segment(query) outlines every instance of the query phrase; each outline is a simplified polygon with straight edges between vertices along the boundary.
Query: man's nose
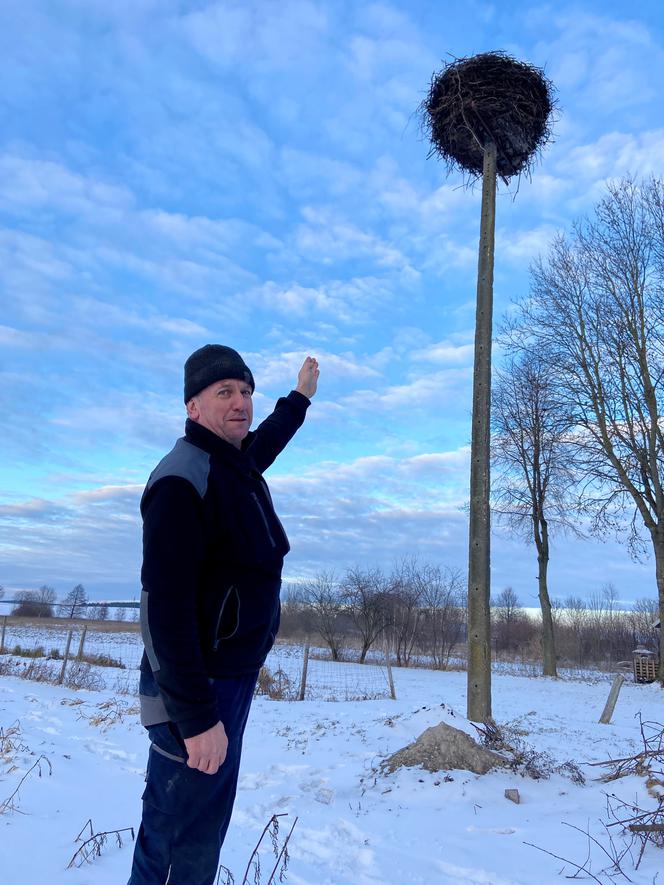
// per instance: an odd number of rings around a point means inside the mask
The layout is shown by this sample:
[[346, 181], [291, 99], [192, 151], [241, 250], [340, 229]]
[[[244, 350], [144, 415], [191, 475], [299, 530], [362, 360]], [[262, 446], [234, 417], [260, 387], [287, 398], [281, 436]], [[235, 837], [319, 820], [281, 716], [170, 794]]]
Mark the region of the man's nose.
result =
[[241, 391], [234, 391], [231, 402], [234, 410], [245, 410], [245, 402], [244, 397]]

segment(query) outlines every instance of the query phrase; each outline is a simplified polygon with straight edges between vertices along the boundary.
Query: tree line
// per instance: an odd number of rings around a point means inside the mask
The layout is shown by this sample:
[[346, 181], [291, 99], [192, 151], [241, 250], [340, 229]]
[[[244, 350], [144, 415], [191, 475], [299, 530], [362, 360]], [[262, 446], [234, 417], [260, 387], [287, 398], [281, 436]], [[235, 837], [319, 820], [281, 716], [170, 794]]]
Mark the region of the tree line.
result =
[[[467, 631], [467, 604], [465, 583], [459, 570], [407, 559], [397, 563], [389, 573], [379, 568], [350, 567], [340, 576], [322, 571], [309, 580], [289, 588], [283, 608], [280, 636], [306, 636], [328, 648], [331, 659], [337, 661], [352, 657], [364, 663], [372, 650], [379, 658], [389, 652], [392, 662], [405, 667], [419, 662], [443, 670], [465, 658]], [[554, 599], [551, 610], [556, 632], [558, 661], [567, 666], [606, 666], [631, 659], [634, 649], [641, 645], [657, 651], [659, 639], [655, 624], [658, 608], [656, 598], [639, 599], [629, 612], [619, 608], [617, 590], [609, 584], [585, 600], [572, 596], [563, 601]], [[507, 660], [541, 661], [541, 620], [527, 613], [513, 589], [507, 586], [492, 601], [492, 646], [495, 657]]]
[[[10, 613], [14, 617], [47, 618], [59, 617], [71, 619], [82, 618], [104, 621], [110, 617], [114, 620], [123, 620], [125, 616], [125, 608], [113, 607], [112, 616], [109, 612], [110, 606], [106, 602], [90, 603], [85, 587], [81, 584], [76, 584], [59, 602], [55, 589], [47, 585], [43, 585], [36, 590], [23, 590], [12, 594], [15, 604]], [[5, 589], [0, 586], [0, 600], [5, 594]]]

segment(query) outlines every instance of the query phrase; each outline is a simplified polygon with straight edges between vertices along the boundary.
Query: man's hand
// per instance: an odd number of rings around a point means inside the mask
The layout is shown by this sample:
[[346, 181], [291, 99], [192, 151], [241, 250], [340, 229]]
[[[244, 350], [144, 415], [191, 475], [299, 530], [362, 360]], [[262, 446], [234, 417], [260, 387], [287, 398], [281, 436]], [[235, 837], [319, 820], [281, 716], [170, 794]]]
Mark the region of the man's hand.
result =
[[298, 374], [298, 380], [296, 390], [308, 398], [311, 399], [316, 392], [319, 374], [318, 362], [314, 357], [307, 356]]
[[223, 763], [227, 754], [228, 741], [223, 724], [219, 721], [216, 725], [204, 732], [184, 740], [188, 755], [187, 765], [207, 774], [214, 775]]

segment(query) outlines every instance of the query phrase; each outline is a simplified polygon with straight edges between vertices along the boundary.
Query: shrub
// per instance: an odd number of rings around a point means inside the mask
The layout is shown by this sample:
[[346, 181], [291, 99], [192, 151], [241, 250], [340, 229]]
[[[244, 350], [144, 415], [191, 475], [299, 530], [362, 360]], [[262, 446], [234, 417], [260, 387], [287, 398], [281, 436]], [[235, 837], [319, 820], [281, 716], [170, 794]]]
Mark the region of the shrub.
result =
[[43, 646], [36, 646], [30, 649], [23, 647], [17, 643], [12, 650], [12, 654], [16, 656], [33, 658], [44, 657], [45, 655], [45, 650]]
[[273, 673], [265, 666], [260, 669], [256, 690], [256, 694], [269, 697], [274, 700], [291, 700], [295, 698], [295, 688], [291, 680], [283, 670], [279, 669]]
[[105, 667], [113, 667], [121, 669], [125, 669], [125, 665], [120, 661], [111, 657], [110, 655], [102, 654], [83, 654], [80, 661], [93, 665]]

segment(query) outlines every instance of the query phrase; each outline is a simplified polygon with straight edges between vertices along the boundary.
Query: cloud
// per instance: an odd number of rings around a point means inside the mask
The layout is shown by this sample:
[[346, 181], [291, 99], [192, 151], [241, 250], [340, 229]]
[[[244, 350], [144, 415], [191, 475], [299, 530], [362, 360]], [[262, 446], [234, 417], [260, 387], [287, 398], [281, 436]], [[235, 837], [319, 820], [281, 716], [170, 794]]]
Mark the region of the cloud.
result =
[[[367, 378], [378, 379], [382, 378], [381, 368], [384, 362], [384, 357], [382, 353], [366, 355], [351, 353], [334, 353], [319, 349], [315, 353], [321, 367], [327, 385], [347, 382], [366, 381]], [[307, 353], [303, 351], [277, 353], [266, 357], [259, 353], [245, 355], [245, 358], [250, 360], [253, 374], [259, 378], [263, 387], [277, 390], [290, 383], [294, 384], [298, 372]]]
[[328, 316], [339, 324], [368, 323], [376, 309], [385, 304], [391, 294], [391, 283], [376, 276], [352, 276], [344, 280], [333, 279], [312, 287], [297, 283], [285, 284], [270, 280], [258, 286], [250, 288], [238, 299], [266, 310], [273, 310], [296, 321], [304, 318], [314, 320], [322, 316]]
[[412, 379], [406, 383], [390, 385], [381, 390], [363, 389], [357, 391], [350, 396], [341, 397], [340, 402], [350, 409], [373, 410], [382, 413], [396, 413], [403, 416], [403, 420], [407, 420], [408, 415], [425, 413], [431, 416], [432, 404], [453, 402], [463, 399], [463, 390], [469, 388], [472, 377], [472, 365], [461, 368], [453, 368], [437, 371], [422, 371], [414, 367], [410, 374]]
[[458, 540], [456, 529], [466, 521], [459, 508], [465, 497], [465, 491], [451, 489], [448, 480], [463, 474], [469, 454], [464, 450], [458, 452], [438, 453], [401, 459], [383, 456], [362, 457], [347, 463], [326, 462], [289, 476], [277, 474], [270, 477], [270, 485], [280, 514], [292, 539], [298, 567], [308, 571], [315, 570], [316, 564], [332, 562], [345, 567], [355, 563], [384, 565], [400, 555], [416, 552], [435, 555], [437, 559], [456, 559]]
[[320, 57], [318, 50], [327, 29], [327, 16], [323, 8], [305, 0], [286, 0], [277, 7], [268, 2], [247, 4], [236, 2], [211, 3], [206, 8], [182, 16], [177, 24], [194, 49], [216, 67], [234, 68], [245, 63], [250, 56], [253, 68], [260, 73], [267, 72], [274, 73], [284, 69], [294, 69], [301, 73], [302, 66], [315, 65]]
[[664, 163], [664, 128], [637, 133], [611, 132], [603, 134], [595, 142], [579, 146], [570, 150], [565, 161], [566, 167], [574, 171], [577, 178], [581, 178], [591, 184], [601, 184], [608, 178], [630, 175], [646, 176], [659, 173]]
[[654, 84], [659, 80], [655, 72], [660, 71], [664, 62], [664, 53], [645, 23], [623, 17], [613, 18], [606, 14], [595, 14], [588, 10], [561, 8], [554, 11], [548, 6], [530, 8], [528, 15], [529, 23], [533, 30], [545, 28], [545, 34], [555, 34], [552, 39], [541, 41], [537, 47], [537, 55], [548, 59], [548, 74], [561, 90], [568, 92], [574, 90], [575, 100], [579, 105], [588, 109], [614, 112], [622, 108], [646, 104], [655, 98]]
[[474, 351], [474, 343], [458, 343], [448, 339], [418, 350], [413, 351], [411, 359], [414, 361], [423, 361], [448, 365], [460, 364], [466, 366], [472, 364]]
[[67, 496], [56, 501], [34, 500], [11, 506], [0, 506], [0, 544], [4, 552], [4, 581], [6, 585], [37, 586], [47, 582], [62, 592], [81, 580], [94, 594], [95, 588], [114, 586], [126, 593], [131, 589], [138, 595], [140, 563], [140, 520], [138, 514], [139, 486], [92, 489], [89, 493]]
[[29, 160], [18, 155], [6, 154], [0, 157], [0, 207], [6, 211], [11, 210], [19, 213], [39, 211], [44, 212], [55, 209], [62, 213], [98, 222], [100, 214], [107, 220], [131, 208], [135, 202], [128, 188], [75, 173], [58, 163], [36, 159]]
[[338, 213], [322, 208], [305, 207], [302, 213], [306, 222], [298, 227], [295, 233], [295, 244], [297, 249], [306, 256], [331, 264], [337, 260], [351, 261], [364, 258], [374, 259], [378, 267], [402, 269], [410, 268], [409, 262], [401, 251], [374, 234], [364, 231], [354, 224], [338, 216]]
[[495, 248], [500, 261], [506, 260], [522, 266], [526, 266], [539, 255], [546, 252], [552, 242], [557, 231], [555, 227], [546, 224], [527, 230], [516, 230], [512, 228], [501, 227], [497, 230]]

